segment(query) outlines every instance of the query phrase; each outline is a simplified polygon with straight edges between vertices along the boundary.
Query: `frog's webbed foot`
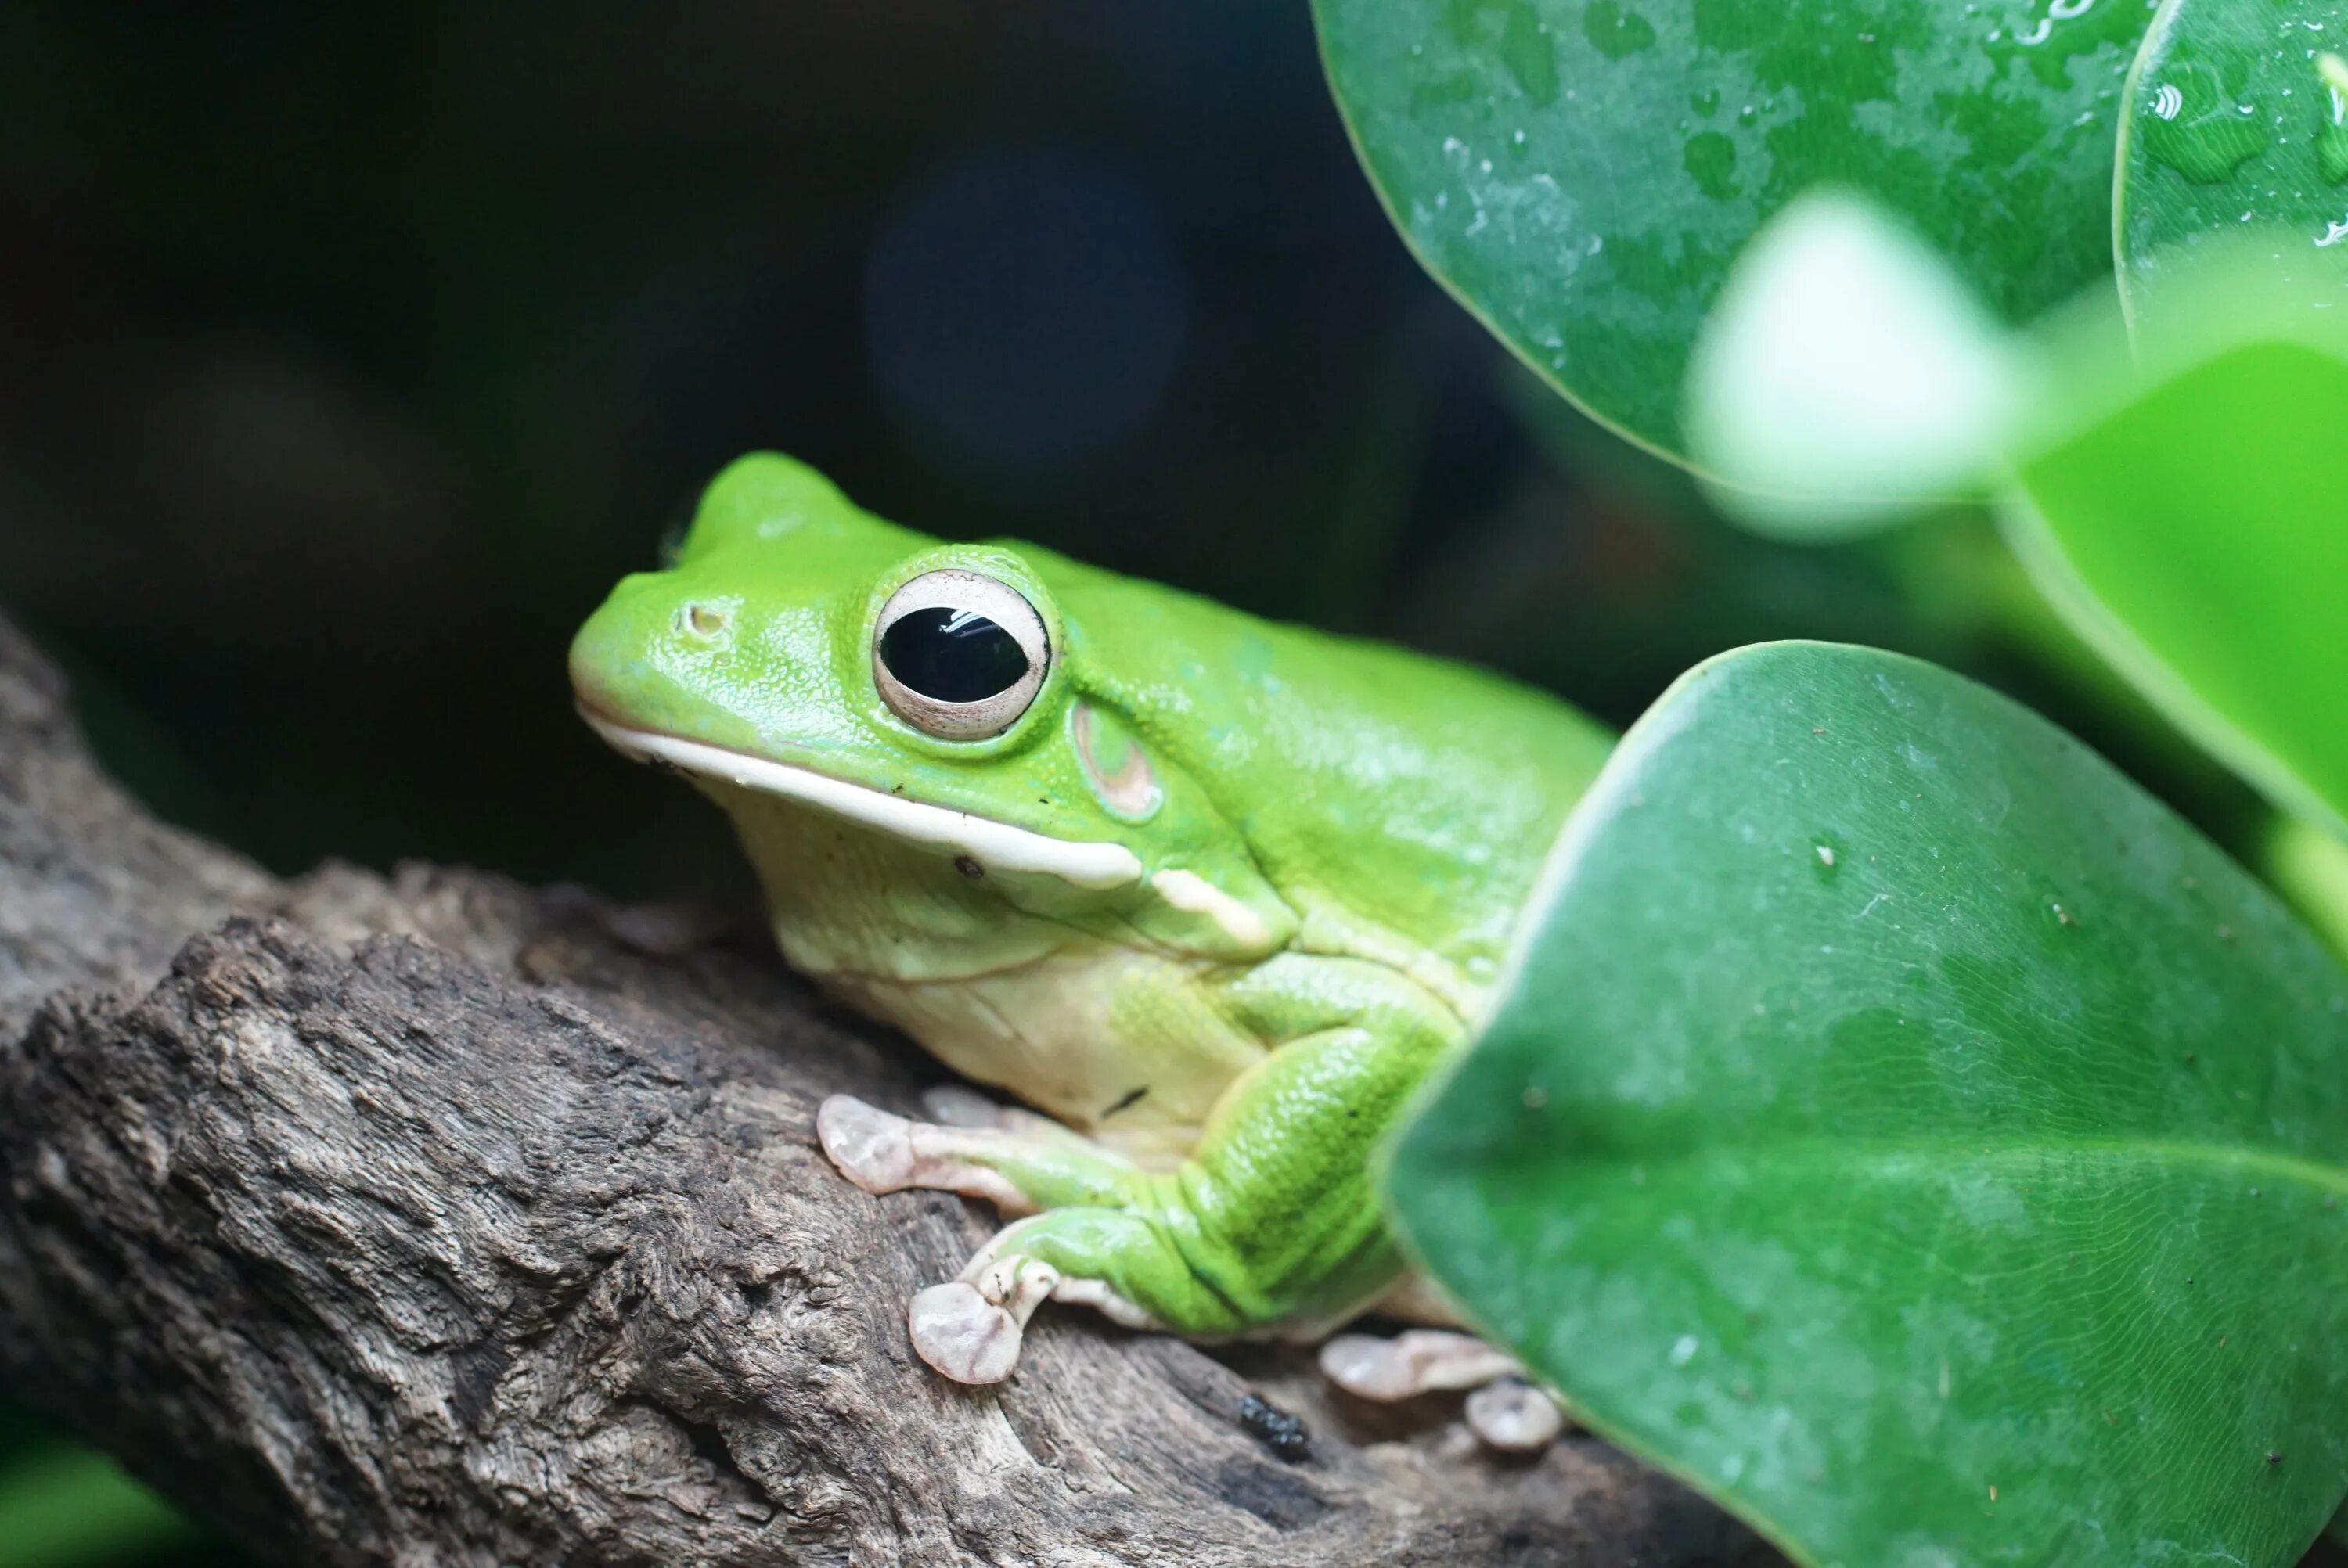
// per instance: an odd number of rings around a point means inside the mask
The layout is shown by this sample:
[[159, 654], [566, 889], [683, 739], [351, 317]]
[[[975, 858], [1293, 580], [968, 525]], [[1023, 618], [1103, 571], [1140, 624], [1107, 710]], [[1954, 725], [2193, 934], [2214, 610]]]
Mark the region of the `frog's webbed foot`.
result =
[[[938, 1372], [961, 1382], [1001, 1381], [1015, 1366], [1025, 1323], [1046, 1298], [1090, 1306], [1127, 1327], [1153, 1327], [1157, 1319], [1099, 1276], [1106, 1263], [1130, 1252], [1149, 1253], [1147, 1228], [1120, 1212], [1138, 1190], [1139, 1173], [1132, 1164], [1035, 1112], [997, 1106], [965, 1090], [932, 1094], [926, 1104], [940, 1122], [914, 1122], [843, 1094], [827, 1098], [817, 1114], [817, 1133], [827, 1156], [853, 1183], [875, 1194], [913, 1188], [945, 1190], [985, 1199], [1013, 1216], [1054, 1211], [1050, 1224], [1030, 1219], [996, 1235], [953, 1281], [923, 1290], [910, 1304], [909, 1325], [917, 1352]], [[1177, 1259], [1159, 1266], [1187, 1274]], [[1107, 1231], [1105, 1255], [1092, 1246]]]
[[1318, 1359], [1323, 1374], [1341, 1388], [1365, 1399], [1391, 1403], [1432, 1391], [1470, 1389], [1464, 1414], [1468, 1426], [1488, 1447], [1508, 1451], [1533, 1451], [1549, 1446], [1563, 1429], [1563, 1413], [1551, 1398], [1526, 1378], [1517, 1360], [1470, 1335], [1438, 1329], [1413, 1329], [1388, 1339], [1360, 1334], [1339, 1335], [1323, 1344]]
[[1324, 1375], [1344, 1389], [1363, 1399], [1379, 1402], [1397, 1402], [1428, 1392], [1474, 1389], [1521, 1371], [1517, 1360], [1471, 1335], [1439, 1329], [1413, 1329], [1390, 1338], [1359, 1334], [1338, 1335], [1322, 1345], [1318, 1361]]
[[997, 1255], [991, 1245], [975, 1256], [958, 1279], [918, 1292], [911, 1304], [908, 1320], [912, 1345], [924, 1362], [947, 1378], [968, 1384], [993, 1383], [1007, 1378], [1016, 1365], [1027, 1320], [1046, 1298], [1093, 1307], [1115, 1321], [1136, 1329], [1157, 1327], [1150, 1316], [1098, 1280], [1066, 1276], [1051, 1264], [1033, 1256], [1008, 1253]]
[[1060, 1281], [1057, 1270], [1037, 1259], [1001, 1259], [978, 1272], [919, 1292], [910, 1305], [908, 1321], [911, 1342], [922, 1359], [943, 1377], [969, 1385], [1003, 1381], [1016, 1366], [1026, 1322]]

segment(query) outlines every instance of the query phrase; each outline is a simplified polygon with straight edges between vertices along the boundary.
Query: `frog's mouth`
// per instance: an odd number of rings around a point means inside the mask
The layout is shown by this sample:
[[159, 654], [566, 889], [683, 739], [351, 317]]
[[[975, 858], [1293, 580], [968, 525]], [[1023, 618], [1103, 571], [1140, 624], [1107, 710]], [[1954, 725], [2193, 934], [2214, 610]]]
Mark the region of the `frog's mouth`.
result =
[[604, 741], [626, 757], [726, 782], [736, 787], [807, 804], [905, 840], [971, 857], [991, 871], [1051, 875], [1078, 886], [1107, 890], [1139, 881], [1143, 868], [1137, 856], [1115, 843], [1063, 841], [1030, 830], [891, 794], [804, 768], [679, 737], [626, 727], [582, 704], [581, 716]]

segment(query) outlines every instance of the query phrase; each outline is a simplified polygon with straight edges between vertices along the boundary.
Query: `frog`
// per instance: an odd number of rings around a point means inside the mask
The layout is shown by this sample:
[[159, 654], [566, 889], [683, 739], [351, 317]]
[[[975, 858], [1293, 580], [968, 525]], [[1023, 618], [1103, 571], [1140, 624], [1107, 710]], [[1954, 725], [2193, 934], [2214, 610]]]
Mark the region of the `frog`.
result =
[[[757, 452], [712, 479], [660, 569], [625, 577], [576, 633], [568, 665], [580, 714], [618, 753], [681, 773], [726, 813], [764, 889], [766, 914], [786, 961], [836, 999], [905, 1034], [964, 1081], [931, 1092], [918, 1118], [833, 1094], [816, 1112], [816, 1138], [837, 1170], [871, 1194], [936, 1189], [990, 1202], [1006, 1221], [955, 1276], [913, 1294], [905, 1318], [912, 1349], [945, 1378], [984, 1385], [1013, 1375], [1031, 1318], [1046, 1300], [1091, 1307], [1117, 1325], [1210, 1341], [1256, 1337], [1322, 1342], [1321, 1364], [1340, 1385], [1375, 1399], [1463, 1387], [1487, 1401], [1478, 1430], [1501, 1447], [1539, 1447], [1558, 1430], [1554, 1409], [1411, 1268], [1379, 1204], [1380, 1154], [1416, 1097], [1486, 1015], [1549, 846], [1610, 752], [1612, 734], [1557, 696], [1484, 670], [1381, 642], [1283, 623], [1014, 541], [949, 542], [877, 518], [805, 463]], [[1370, 1312], [1420, 1325], [1393, 1337], [1338, 1331]]]

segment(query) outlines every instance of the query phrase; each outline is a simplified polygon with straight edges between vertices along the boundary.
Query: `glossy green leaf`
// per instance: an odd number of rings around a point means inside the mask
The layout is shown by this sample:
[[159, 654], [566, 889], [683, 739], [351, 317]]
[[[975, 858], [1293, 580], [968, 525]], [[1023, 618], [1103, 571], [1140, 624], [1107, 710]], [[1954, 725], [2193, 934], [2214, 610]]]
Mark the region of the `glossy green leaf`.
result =
[[1879, 199], [1952, 259], [1972, 287], [2010, 322], [2026, 318], [2109, 272], [2112, 155], [2124, 79], [2148, 14], [2131, 0], [1313, 0], [1324, 61], [1338, 104], [1388, 210], [1420, 259], [1531, 366], [1599, 417], [1659, 449], [1684, 454], [1680, 392], [1690, 346], [1735, 253], [1769, 216], [1807, 188], [1831, 183]]
[[2157, 313], [2169, 279], [2211, 241], [2231, 245], [2247, 225], [2260, 230], [2263, 287], [2327, 309], [2348, 309], [2348, 0], [2164, 0], [2144, 41], [2121, 128], [2116, 236], [2124, 294], [2139, 319]]
[[1595, 1429], [1728, 1503], [1804, 1562], [1858, 1568], [2003, 1563], [2288, 1563], [2314, 1536], [2348, 1484], [2347, 976], [2281, 904], [2198, 834], [2080, 744], [2003, 697], [1936, 668], [1871, 650], [1775, 643], [1728, 654], [1687, 675], [1624, 739], [1554, 853], [1495, 1019], [1404, 1136], [1388, 1172], [1390, 1197], [1412, 1249], [1476, 1318], [1554, 1381]]
[[2348, 496], [2343, 496], [2348, 421], [2348, 356], [2312, 343], [2271, 340], [2243, 344], [2154, 381], [2082, 429], [2019, 464], [2020, 492], [2009, 510], [2009, 535], [2040, 587], [2099, 651], [2199, 740], [2288, 807], [2348, 832]]

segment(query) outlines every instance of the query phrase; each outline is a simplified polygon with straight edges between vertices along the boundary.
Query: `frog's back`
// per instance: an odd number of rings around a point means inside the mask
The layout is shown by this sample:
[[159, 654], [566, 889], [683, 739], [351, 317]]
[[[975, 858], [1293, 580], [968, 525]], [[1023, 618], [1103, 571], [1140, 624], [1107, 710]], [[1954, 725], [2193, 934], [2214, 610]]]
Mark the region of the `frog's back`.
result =
[[1197, 779], [1245, 836], [1265, 876], [1303, 918], [1301, 944], [1319, 950], [1355, 952], [1417, 971], [1449, 999], [1473, 1008], [1495, 974], [1511, 927], [1568, 810], [1594, 777], [1612, 743], [1608, 732], [1554, 696], [1478, 669], [1383, 644], [1262, 620], [1203, 599], [1125, 579], [1030, 549], [1062, 607], [1073, 654], [1150, 744]]

